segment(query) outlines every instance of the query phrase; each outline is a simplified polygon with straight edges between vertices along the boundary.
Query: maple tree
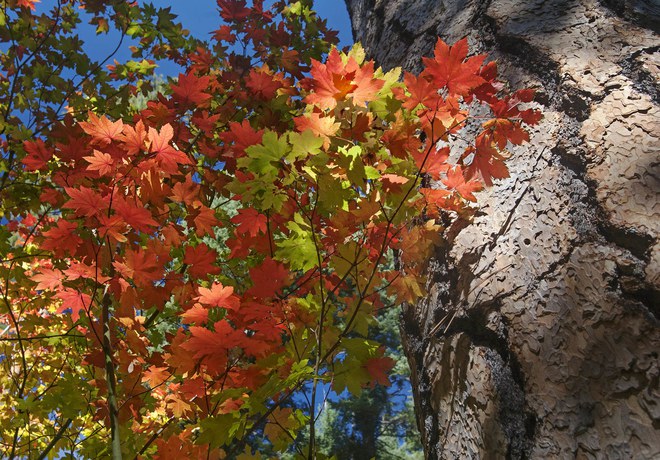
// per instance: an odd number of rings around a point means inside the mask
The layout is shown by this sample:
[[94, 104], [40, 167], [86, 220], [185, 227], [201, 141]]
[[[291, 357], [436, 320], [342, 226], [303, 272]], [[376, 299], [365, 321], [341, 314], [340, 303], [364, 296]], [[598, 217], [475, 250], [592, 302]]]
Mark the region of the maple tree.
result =
[[[358, 44], [345, 53], [331, 47], [333, 35], [310, 9], [311, 1], [277, 2], [268, 10], [261, 1], [217, 0], [223, 23], [206, 45], [187, 38], [168, 11], [129, 2], [59, 2], [53, 16], [37, 16], [35, 1], [4, 2], [4, 40], [12, 45], [2, 62], [5, 102], [3, 128], [2, 215], [1, 269], [0, 423], [3, 457], [53, 457], [64, 451], [80, 457], [197, 458], [250, 457], [249, 438], [260, 432], [276, 450], [294, 449], [300, 457], [321, 458], [314, 434], [321, 396], [329, 391], [357, 393], [376, 382], [386, 384], [393, 361], [368, 333], [380, 309], [424, 296], [426, 259], [451, 223], [469, 221], [480, 188], [506, 176], [506, 147], [528, 141], [526, 126], [538, 122], [538, 113], [525, 105], [534, 97], [528, 90], [507, 95], [492, 63], [484, 64], [485, 56], [467, 57], [467, 39], [450, 46], [440, 40], [420, 76], [376, 69]], [[84, 84], [47, 90], [53, 75], [26, 88], [26, 61], [43, 65], [49, 52], [64, 49], [77, 6], [84, 8], [101, 33], [113, 22], [122, 33], [141, 39], [133, 49], [134, 57], [170, 58], [186, 69], [141, 110], [132, 108], [129, 97], [152, 90], [142, 78], [154, 70], [151, 58], [86, 70]], [[18, 102], [19, 93], [34, 90], [45, 100]], [[28, 41], [17, 41], [17, 32], [40, 23]], [[302, 394], [308, 405], [294, 408], [287, 403]], [[67, 57], [81, 67], [80, 56], [67, 48]], [[33, 123], [13, 110], [32, 113]]]

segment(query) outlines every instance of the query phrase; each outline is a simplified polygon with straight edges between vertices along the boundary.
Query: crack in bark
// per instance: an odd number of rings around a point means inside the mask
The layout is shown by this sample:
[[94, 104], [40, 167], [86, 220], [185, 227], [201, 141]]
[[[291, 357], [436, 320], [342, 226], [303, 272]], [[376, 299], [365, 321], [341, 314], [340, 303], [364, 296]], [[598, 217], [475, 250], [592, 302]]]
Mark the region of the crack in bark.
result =
[[651, 54], [656, 53], [660, 50], [660, 46], [654, 46], [637, 50], [629, 56], [619, 61], [618, 65], [622, 68], [623, 74], [633, 82], [633, 87], [640, 92], [649, 96], [656, 105], [660, 105], [660, 84], [654, 75], [649, 72], [638, 59], [643, 54]]

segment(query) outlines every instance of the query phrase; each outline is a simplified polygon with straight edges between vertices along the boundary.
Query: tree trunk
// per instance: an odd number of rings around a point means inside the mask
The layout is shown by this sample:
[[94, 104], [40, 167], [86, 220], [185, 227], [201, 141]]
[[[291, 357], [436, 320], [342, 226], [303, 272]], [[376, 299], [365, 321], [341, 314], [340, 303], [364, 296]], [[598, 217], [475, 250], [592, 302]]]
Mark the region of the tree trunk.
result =
[[355, 36], [379, 65], [419, 72], [422, 55], [430, 55], [438, 35], [450, 43], [468, 35], [473, 50], [498, 60], [501, 76], [515, 87], [538, 87], [537, 100], [546, 116], [526, 149], [517, 148], [510, 164], [511, 178], [480, 194], [481, 214], [431, 261], [427, 300], [404, 308], [402, 329], [405, 349], [410, 362], [418, 422], [427, 458], [574, 458], [643, 459], [660, 458], [659, 330], [660, 280], [660, 188], [659, 35], [660, 6], [655, 1], [533, 0], [347, 0]]

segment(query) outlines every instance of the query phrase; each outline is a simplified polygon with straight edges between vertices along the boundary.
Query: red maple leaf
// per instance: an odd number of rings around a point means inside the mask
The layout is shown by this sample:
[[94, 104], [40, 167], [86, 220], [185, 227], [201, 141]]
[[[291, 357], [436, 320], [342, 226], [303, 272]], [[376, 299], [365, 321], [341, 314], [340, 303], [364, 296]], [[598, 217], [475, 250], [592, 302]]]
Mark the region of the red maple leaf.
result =
[[108, 237], [112, 238], [115, 242], [122, 243], [126, 242], [129, 239], [124, 235], [127, 231], [126, 221], [117, 215], [108, 216], [104, 214], [98, 216], [100, 224], [98, 229], [100, 234], [103, 238]]
[[129, 225], [134, 229], [140, 232], [150, 233], [154, 227], [158, 227], [158, 222], [153, 219], [151, 211], [141, 206], [136, 206], [130, 203], [129, 201], [119, 197], [115, 197], [113, 201], [113, 209], [117, 215], [121, 217], [125, 223]]
[[48, 269], [43, 268], [39, 273], [33, 275], [31, 279], [37, 283], [36, 290], [49, 290], [56, 291], [62, 287], [62, 282], [65, 277], [60, 270]]
[[492, 186], [492, 178], [501, 179], [509, 177], [508, 168], [504, 162], [504, 158], [496, 149], [491, 132], [485, 131], [478, 135], [475, 142], [474, 157], [465, 172], [467, 178], [473, 177], [477, 174], [481, 176], [486, 186]]
[[389, 386], [390, 382], [388, 376], [389, 371], [393, 368], [395, 361], [389, 357], [376, 357], [368, 360], [364, 365], [365, 368], [373, 380], [370, 385], [373, 387], [375, 383], [385, 386]]
[[271, 100], [276, 96], [277, 90], [283, 86], [281, 82], [274, 79], [272, 74], [268, 73], [267, 69], [252, 69], [248, 75], [246, 81], [246, 85], [259, 100]]
[[92, 189], [82, 186], [78, 189], [65, 187], [65, 192], [71, 198], [62, 206], [66, 208], [74, 209], [77, 216], [85, 216], [89, 217], [94, 216], [100, 213], [107, 212], [109, 201], [108, 197], [102, 197]]
[[33, 141], [24, 141], [23, 145], [24, 149], [27, 154], [22, 161], [28, 171], [36, 171], [46, 166], [48, 162], [53, 156], [53, 151], [47, 147], [43, 140], [39, 139]]
[[186, 247], [184, 259], [184, 263], [189, 265], [188, 272], [192, 277], [203, 278], [220, 273], [220, 268], [214, 264], [218, 258], [217, 253], [202, 242], [194, 248], [190, 246]]
[[74, 255], [78, 246], [82, 243], [82, 239], [77, 235], [76, 231], [78, 227], [77, 223], [67, 221], [63, 219], [59, 219], [53, 228], [43, 233], [45, 240], [41, 243], [41, 248], [52, 251], [58, 257], [62, 257], [65, 253], [69, 255]]
[[233, 22], [242, 20], [248, 17], [251, 11], [249, 8], [246, 8], [246, 0], [217, 0], [217, 3], [220, 10], [221, 17], [225, 20], [229, 22]]
[[214, 226], [220, 226], [220, 222], [215, 216], [215, 211], [207, 206], [201, 205], [199, 208], [189, 214], [189, 220], [192, 216], [196, 235], [200, 237], [204, 235], [214, 235]]
[[172, 126], [168, 123], [161, 127], [160, 131], [156, 131], [155, 129], [150, 127], [148, 137], [151, 143], [150, 148], [150, 152], [154, 154], [157, 160], [165, 172], [174, 173], [178, 170], [178, 164], [192, 164], [191, 159], [184, 153], [174, 148], [170, 143], [174, 135]]
[[178, 82], [171, 85], [174, 100], [186, 106], [190, 106], [205, 107], [207, 102], [212, 96], [206, 92], [211, 77], [207, 76], [198, 77], [191, 72], [187, 75], [179, 74]]
[[290, 277], [289, 272], [284, 265], [275, 261], [270, 258], [266, 258], [260, 266], [254, 267], [249, 270], [250, 277], [254, 285], [246, 293], [256, 297], [266, 298], [273, 297], [284, 287], [288, 285]]
[[237, 215], [232, 218], [230, 222], [237, 224], [238, 226], [236, 230], [238, 234], [248, 234], [253, 237], [256, 237], [259, 232], [266, 234], [267, 232], [267, 217], [257, 211], [253, 208], [244, 208], [239, 210]]
[[56, 313], [61, 314], [70, 310], [71, 317], [74, 322], [78, 321], [81, 310], [88, 311], [91, 305], [92, 299], [88, 294], [81, 293], [76, 290], [64, 287], [66, 288], [60, 289], [60, 290], [54, 295], [62, 301], [62, 305], [56, 310]]
[[148, 250], [131, 250], [127, 250], [123, 261], [116, 261], [112, 264], [123, 277], [132, 279], [139, 287], [149, 287], [153, 286], [153, 282], [159, 280], [163, 277], [163, 262], [159, 263], [156, 254]]
[[433, 108], [438, 104], [434, 102], [439, 100], [436, 87], [426, 78], [416, 76], [408, 72], [405, 72], [404, 77], [405, 86], [411, 95], [407, 97], [403, 96], [403, 91], [397, 88], [398, 91], [396, 93], [398, 97], [404, 100], [403, 107], [409, 110], [412, 110], [420, 104], [424, 105], [428, 108]]
[[486, 82], [479, 74], [479, 70], [482, 64], [485, 59], [485, 55], [476, 56], [466, 59], [468, 51], [467, 37], [450, 46], [440, 39], [438, 39], [435, 48], [434, 58], [422, 58], [426, 68], [422, 73], [423, 78], [427, 76], [431, 78], [434, 85], [438, 88], [447, 87], [450, 95], [460, 95], [464, 97], [469, 96], [471, 90]]
[[449, 168], [448, 160], [450, 151], [449, 147], [444, 147], [436, 150], [434, 147], [427, 155], [427, 150], [419, 151], [413, 153], [413, 157], [418, 168], [420, 168], [421, 172], [430, 175], [435, 180], [439, 180], [440, 174], [446, 172]]

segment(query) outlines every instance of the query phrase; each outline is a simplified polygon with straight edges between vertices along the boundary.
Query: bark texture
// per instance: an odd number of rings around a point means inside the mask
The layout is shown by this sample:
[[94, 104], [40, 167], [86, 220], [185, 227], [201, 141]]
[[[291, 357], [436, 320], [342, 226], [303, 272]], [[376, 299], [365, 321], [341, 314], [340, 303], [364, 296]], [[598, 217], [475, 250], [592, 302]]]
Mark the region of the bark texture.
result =
[[517, 149], [511, 164], [511, 178], [480, 194], [481, 212], [474, 224], [462, 230], [431, 262], [428, 299], [403, 311], [404, 345], [412, 368], [418, 421], [428, 458], [570, 458], [645, 459], [660, 458], [660, 404], [659, 392], [660, 306], [660, 146], [660, 38], [657, 32], [660, 7], [657, 1], [591, 0], [347, 0], [355, 37], [381, 66], [420, 70], [420, 56], [429, 55], [438, 35], [451, 43], [467, 35], [475, 52], [485, 52], [500, 62], [501, 75], [515, 87], [536, 87], [545, 117], [527, 149]]

